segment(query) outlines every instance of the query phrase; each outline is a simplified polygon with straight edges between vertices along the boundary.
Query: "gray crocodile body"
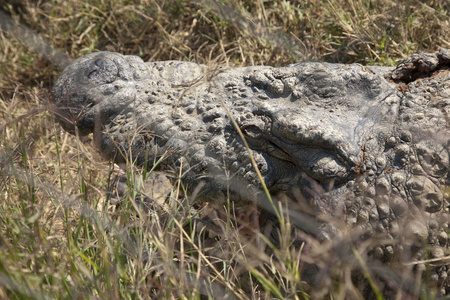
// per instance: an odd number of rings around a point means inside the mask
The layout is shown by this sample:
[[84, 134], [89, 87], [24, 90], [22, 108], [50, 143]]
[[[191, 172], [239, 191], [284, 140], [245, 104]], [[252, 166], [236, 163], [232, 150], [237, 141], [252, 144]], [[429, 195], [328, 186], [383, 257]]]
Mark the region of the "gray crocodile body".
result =
[[[396, 69], [320, 63], [300, 63], [281, 68], [266, 67], [226, 68], [213, 69], [193, 63], [174, 61], [145, 63], [138, 57], [105, 52], [93, 53], [80, 58], [67, 67], [57, 82], [53, 91], [62, 125], [68, 130], [87, 134], [92, 133], [100, 151], [119, 162], [153, 163], [159, 161], [159, 167], [181, 171], [185, 183], [195, 186], [199, 181], [204, 183], [202, 196], [219, 201], [229, 196], [236, 201], [266, 201], [260, 190], [261, 185], [246, 148], [231, 118], [235, 120], [247, 142], [265, 183], [272, 194], [286, 194], [298, 202], [307, 201], [317, 219], [339, 219], [363, 233], [364, 238], [382, 236], [391, 241], [372, 248], [372, 256], [384, 261], [393, 261], [406, 251], [404, 246], [425, 242], [432, 245], [429, 258], [438, 259], [449, 255], [450, 192], [449, 163], [450, 134], [449, 125], [450, 103], [450, 51], [443, 49], [433, 54], [415, 55], [403, 61]], [[450, 293], [449, 266], [448, 261], [434, 270], [442, 294]], [[328, 239], [336, 226], [327, 225], [317, 234]], [[413, 259], [422, 259], [427, 256], [421, 249], [411, 253]]]

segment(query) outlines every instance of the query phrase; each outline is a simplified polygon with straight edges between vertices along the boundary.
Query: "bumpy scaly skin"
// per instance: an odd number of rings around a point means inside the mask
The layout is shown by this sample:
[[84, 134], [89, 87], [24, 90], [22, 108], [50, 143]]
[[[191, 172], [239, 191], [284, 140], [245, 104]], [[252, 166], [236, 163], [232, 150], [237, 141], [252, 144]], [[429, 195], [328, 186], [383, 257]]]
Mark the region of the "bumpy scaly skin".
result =
[[[225, 199], [228, 191], [234, 201], [265, 201], [258, 191], [260, 184], [245, 147], [230, 119], [234, 119], [245, 136], [266, 185], [273, 194], [281, 192], [293, 197], [312, 199], [312, 209], [317, 217], [325, 216], [343, 219], [353, 228], [362, 229], [363, 238], [382, 236], [392, 240], [372, 249], [372, 256], [385, 261], [395, 261], [408, 249], [416, 259], [426, 258], [424, 243], [432, 245], [429, 258], [448, 256], [450, 208], [449, 150], [450, 76], [447, 69], [450, 65], [450, 51], [443, 49], [433, 54], [414, 55], [401, 62], [396, 69], [319, 63], [301, 63], [282, 68], [259, 67], [211, 69], [194, 63], [173, 61], [145, 63], [138, 57], [106, 52], [93, 53], [80, 58], [67, 67], [57, 82], [53, 91], [62, 125], [68, 130], [87, 134], [92, 132], [101, 152], [119, 162], [133, 161], [152, 163], [160, 159], [161, 168], [182, 168], [183, 179], [187, 184], [205, 183], [202, 195], [208, 199]], [[442, 293], [449, 293], [448, 263], [433, 270], [434, 278]], [[336, 226], [329, 224], [316, 233], [322, 238], [332, 238], [331, 232], [337, 234]]]

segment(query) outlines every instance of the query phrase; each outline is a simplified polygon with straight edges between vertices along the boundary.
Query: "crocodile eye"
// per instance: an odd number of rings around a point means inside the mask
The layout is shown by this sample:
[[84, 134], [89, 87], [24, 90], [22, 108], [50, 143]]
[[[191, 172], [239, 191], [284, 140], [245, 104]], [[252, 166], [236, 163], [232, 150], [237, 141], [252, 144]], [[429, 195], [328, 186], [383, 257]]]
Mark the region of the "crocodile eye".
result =
[[271, 120], [267, 117], [263, 115], [256, 115], [251, 118], [242, 122], [244, 123], [241, 125], [241, 129], [244, 134], [250, 138], [258, 138], [269, 131]]
[[242, 129], [243, 133], [247, 136], [251, 138], [257, 138], [261, 135], [263, 131], [262, 130], [259, 126], [254, 125], [250, 125], [243, 128]]

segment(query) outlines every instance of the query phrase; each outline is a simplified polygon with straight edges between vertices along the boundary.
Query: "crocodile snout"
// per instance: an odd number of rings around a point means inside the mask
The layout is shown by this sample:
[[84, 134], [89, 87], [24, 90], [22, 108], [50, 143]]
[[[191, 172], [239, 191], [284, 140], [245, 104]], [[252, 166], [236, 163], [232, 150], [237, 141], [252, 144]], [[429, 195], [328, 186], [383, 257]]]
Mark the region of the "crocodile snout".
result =
[[80, 134], [87, 134], [93, 131], [95, 118], [87, 113], [93, 108], [92, 99], [88, 95], [90, 90], [113, 83], [120, 77], [120, 59], [119, 54], [104, 52], [99, 52], [86, 55], [76, 60], [65, 69], [60, 77], [57, 81], [53, 90], [54, 102], [57, 108], [55, 112], [59, 117], [60, 122], [65, 129], [70, 132], [75, 132], [77, 127]]

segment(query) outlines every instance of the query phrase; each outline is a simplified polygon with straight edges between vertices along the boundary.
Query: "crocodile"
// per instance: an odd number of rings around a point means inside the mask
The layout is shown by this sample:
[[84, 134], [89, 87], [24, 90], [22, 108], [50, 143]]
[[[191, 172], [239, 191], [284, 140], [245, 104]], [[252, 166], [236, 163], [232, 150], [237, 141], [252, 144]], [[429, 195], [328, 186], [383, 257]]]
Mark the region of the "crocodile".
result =
[[[407, 251], [409, 259], [439, 261], [431, 272], [431, 279], [442, 295], [450, 294], [449, 230], [450, 216], [450, 179], [449, 174], [450, 50], [442, 49], [434, 53], [414, 54], [393, 67], [350, 65], [313, 62], [297, 63], [282, 67], [258, 66], [244, 67], [211, 66], [179, 61], [143, 62], [142, 58], [109, 52], [96, 52], [82, 56], [67, 66], [53, 88], [54, 102], [58, 108], [55, 114], [65, 130], [82, 135], [93, 133], [94, 142], [101, 153], [121, 164], [156, 165], [161, 169], [170, 170], [179, 174], [186, 185], [194, 188], [201, 183], [200, 199], [220, 203], [230, 198], [236, 204], [252, 202], [270, 209], [263, 185], [274, 195], [285, 195], [307, 212], [299, 217], [298, 227], [322, 240], [330, 240], [341, 233], [338, 225], [325, 220], [340, 220], [363, 240], [381, 236], [386, 241], [371, 248], [369, 256], [389, 264], [400, 260]], [[296, 212], [295, 205], [289, 205], [290, 211]]]

